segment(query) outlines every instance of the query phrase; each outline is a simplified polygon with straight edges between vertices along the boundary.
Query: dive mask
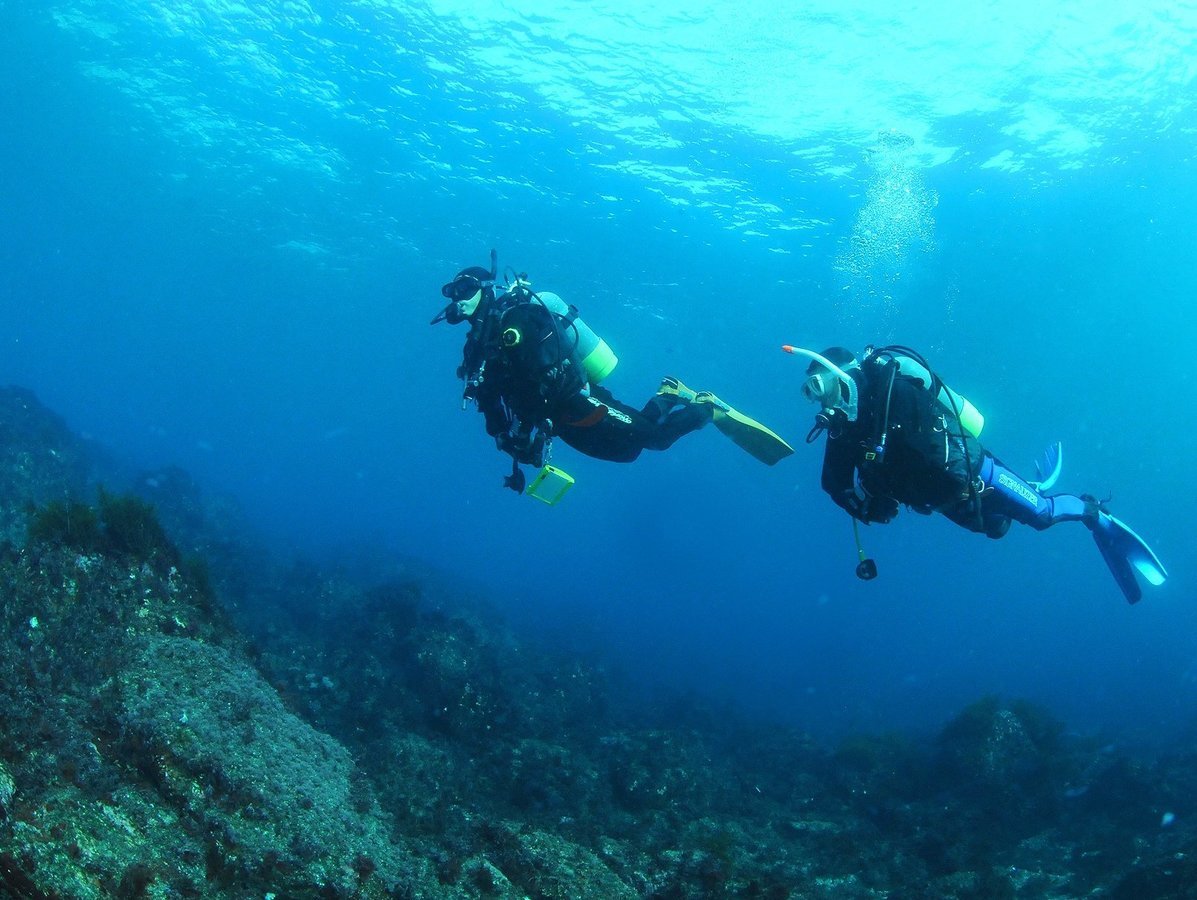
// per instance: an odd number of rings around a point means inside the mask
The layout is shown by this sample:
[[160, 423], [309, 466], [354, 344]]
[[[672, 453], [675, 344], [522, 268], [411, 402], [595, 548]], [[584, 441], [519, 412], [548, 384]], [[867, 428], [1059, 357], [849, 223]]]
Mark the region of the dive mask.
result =
[[[840, 410], [848, 422], [855, 422], [858, 414], [858, 387], [852, 375], [826, 355], [787, 344], [781, 347], [784, 352], [805, 357], [812, 360], [800, 392], [808, 401], [818, 403], [825, 410]], [[825, 353], [840, 359], [848, 369], [859, 368], [859, 364], [850, 350], [836, 347], [828, 349]]]
[[818, 371], [809, 375], [803, 384], [801, 389], [803, 397], [810, 402], [816, 403], [825, 408], [835, 408], [841, 400], [840, 379], [834, 374], [828, 371]]

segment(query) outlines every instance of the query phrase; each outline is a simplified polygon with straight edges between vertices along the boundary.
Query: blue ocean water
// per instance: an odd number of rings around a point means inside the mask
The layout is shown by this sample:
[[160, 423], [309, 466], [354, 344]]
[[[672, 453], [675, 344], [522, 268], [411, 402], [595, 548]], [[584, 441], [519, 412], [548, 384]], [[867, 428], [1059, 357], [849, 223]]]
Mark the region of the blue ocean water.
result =
[[[933, 729], [979, 695], [1037, 699], [1078, 730], [1105, 729], [1126, 740], [1163, 740], [1197, 721], [1197, 634], [1188, 527], [1197, 503], [1191, 456], [1197, 180], [1197, 8], [1187, 3], [1110, 4], [1046, 15], [1041, 4], [912, 4], [906, 12], [869, 3], [680, 4], [429, 2], [103, 1], [0, 3], [0, 300], [4, 323], [0, 380], [29, 387], [77, 429], [146, 464], [177, 462], [214, 489], [232, 492], [278, 544], [310, 553], [373, 546], [485, 588], [513, 619], [627, 669], [646, 683], [685, 688], [828, 737], [859, 729]], [[1129, 608], [1079, 525], [989, 541], [912, 513], [862, 534], [882, 576], [859, 583], [850, 524], [818, 489], [821, 447], [802, 443], [812, 416], [798, 394], [802, 366], [778, 348], [895, 341], [915, 346], [987, 415], [986, 445], [1025, 472], [1049, 440], [1063, 440], [1068, 465], [1060, 488], [1103, 495], [1162, 555], [1172, 579]], [[798, 452], [768, 470], [710, 429], [626, 467], [592, 460], [559, 445], [555, 459], [579, 484], [553, 509], [499, 488], [506, 468], [454, 379], [463, 333], [427, 322], [443, 303], [438, 287], [465, 265], [486, 265], [492, 246], [506, 265], [573, 302], [622, 359], [608, 387], [638, 405], [667, 373], [719, 395], [787, 436]]]

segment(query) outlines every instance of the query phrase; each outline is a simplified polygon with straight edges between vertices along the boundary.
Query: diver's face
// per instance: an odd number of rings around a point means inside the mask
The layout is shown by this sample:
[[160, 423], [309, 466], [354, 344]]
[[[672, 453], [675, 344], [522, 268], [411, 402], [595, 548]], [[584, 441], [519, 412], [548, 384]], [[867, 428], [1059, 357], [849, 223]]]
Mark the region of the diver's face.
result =
[[450, 305], [446, 318], [452, 325], [470, 319], [478, 309], [483, 293], [480, 289], [471, 296], [463, 300], [456, 301]]
[[451, 282], [442, 287], [442, 294], [451, 301], [445, 310], [445, 319], [452, 324], [457, 324], [471, 318], [477, 310], [483, 295], [483, 286], [477, 278], [467, 275], [460, 275]]

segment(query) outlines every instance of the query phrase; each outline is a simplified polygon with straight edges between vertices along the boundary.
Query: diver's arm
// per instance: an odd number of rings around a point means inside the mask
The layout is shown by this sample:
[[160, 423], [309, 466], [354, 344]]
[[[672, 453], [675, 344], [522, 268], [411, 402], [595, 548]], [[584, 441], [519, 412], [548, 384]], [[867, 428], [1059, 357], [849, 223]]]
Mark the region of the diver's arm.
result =
[[493, 437], [505, 434], [510, 428], [510, 419], [502, 401], [501, 392], [493, 379], [485, 379], [478, 387], [476, 398], [478, 409], [484, 416], [487, 434]]
[[856, 519], [866, 524], [890, 522], [898, 513], [898, 504], [893, 498], [886, 496], [869, 496], [859, 484], [856, 478], [855, 446], [845, 440], [835, 441], [829, 439], [826, 447], [821, 487], [833, 498], [834, 502]]
[[821, 486], [834, 502], [856, 518], [864, 519], [860, 513], [854, 489], [854, 480], [855, 462], [851, 447], [844, 445], [843, 440], [834, 440], [829, 438], [826, 443], [821, 480]]

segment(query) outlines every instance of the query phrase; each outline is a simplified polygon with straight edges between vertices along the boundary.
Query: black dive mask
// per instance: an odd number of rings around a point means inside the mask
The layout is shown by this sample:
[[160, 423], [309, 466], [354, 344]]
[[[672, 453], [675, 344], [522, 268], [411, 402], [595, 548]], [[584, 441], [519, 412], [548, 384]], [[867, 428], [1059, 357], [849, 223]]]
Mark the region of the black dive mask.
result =
[[460, 274], [450, 282], [441, 287], [442, 295], [453, 301], [458, 302], [469, 299], [483, 287], [482, 283], [476, 276], [469, 274]]
[[441, 292], [450, 302], [437, 316], [432, 319], [430, 325], [445, 321], [455, 325], [472, 317], [486, 296], [485, 292], [493, 282], [491, 275], [488, 271], [479, 267], [472, 267], [461, 272], [451, 281], [442, 286]]
[[442, 287], [442, 294], [451, 301], [429, 324], [436, 324], [443, 320], [455, 325], [471, 318], [480, 306], [485, 295], [486, 286], [476, 278], [462, 275]]
[[431, 324], [435, 324], [441, 321], [446, 321], [450, 324], [455, 325], [468, 320], [471, 314], [465, 311], [463, 302], [456, 301], [451, 303], [432, 320]]

